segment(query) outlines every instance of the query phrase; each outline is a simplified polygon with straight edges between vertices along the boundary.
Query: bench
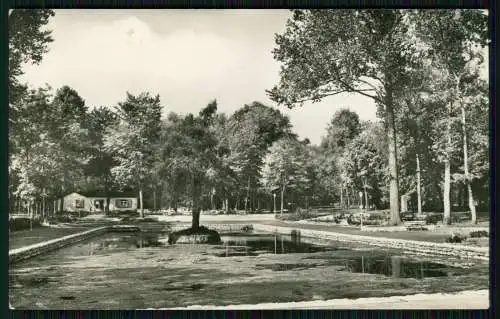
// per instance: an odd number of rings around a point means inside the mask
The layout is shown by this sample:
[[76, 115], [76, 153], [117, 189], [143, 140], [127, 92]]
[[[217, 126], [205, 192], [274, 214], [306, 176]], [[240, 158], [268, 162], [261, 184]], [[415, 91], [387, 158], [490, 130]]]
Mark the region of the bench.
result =
[[426, 222], [423, 220], [418, 220], [416, 221], [411, 221], [405, 222], [406, 229], [409, 231], [416, 230], [427, 230], [426, 226], [425, 228]]

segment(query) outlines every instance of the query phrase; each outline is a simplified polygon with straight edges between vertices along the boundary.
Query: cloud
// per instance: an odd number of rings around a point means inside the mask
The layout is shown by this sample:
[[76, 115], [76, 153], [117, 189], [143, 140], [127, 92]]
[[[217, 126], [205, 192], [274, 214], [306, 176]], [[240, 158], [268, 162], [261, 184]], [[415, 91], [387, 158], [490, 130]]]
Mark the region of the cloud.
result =
[[[273, 59], [271, 51], [274, 46], [274, 34], [283, 28], [286, 15], [271, 14], [261, 15], [237, 15], [227, 28], [235, 27], [229, 32], [212, 31], [209, 24], [217, 16], [199, 22], [196, 28], [192, 22], [175, 24], [170, 21], [170, 26], [163, 31], [161, 22], [154, 28], [149, 15], [135, 15], [122, 12], [118, 14], [106, 13], [97, 14], [77, 11], [57, 13], [50, 26], [55, 40], [50, 46], [50, 50], [40, 65], [25, 67], [25, 79], [35, 87], [48, 82], [54, 89], [67, 84], [77, 90], [89, 106], [114, 105], [125, 98], [125, 92], [138, 93], [145, 91], [160, 95], [165, 112], [196, 113], [215, 97], [218, 101], [220, 111], [230, 114], [245, 104], [257, 101], [270, 105], [274, 105], [265, 94], [265, 89], [271, 88], [279, 79], [278, 73], [279, 65]], [[336, 96], [319, 103], [292, 110], [278, 108], [289, 116], [300, 137], [309, 137], [313, 143], [319, 143], [327, 123], [340, 107], [350, 107], [360, 114], [361, 119], [375, 118], [375, 106], [368, 99], [357, 96]], [[198, 26], [202, 23], [207, 26], [206, 30]], [[267, 22], [271, 25], [267, 31], [264, 26]], [[224, 18], [228, 19], [228, 13], [223, 13]]]

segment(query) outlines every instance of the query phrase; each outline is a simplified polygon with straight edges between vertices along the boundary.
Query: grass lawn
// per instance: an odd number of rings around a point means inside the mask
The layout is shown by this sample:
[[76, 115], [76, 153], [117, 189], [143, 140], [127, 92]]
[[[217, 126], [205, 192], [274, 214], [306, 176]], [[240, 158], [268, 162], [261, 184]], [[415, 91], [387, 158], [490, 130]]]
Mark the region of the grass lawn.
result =
[[75, 225], [74, 227], [62, 228], [53, 228], [41, 226], [33, 228], [32, 230], [24, 230], [14, 231], [9, 233], [9, 250], [18, 248], [42, 242], [73, 234], [87, 230], [94, 227], [90, 225]]

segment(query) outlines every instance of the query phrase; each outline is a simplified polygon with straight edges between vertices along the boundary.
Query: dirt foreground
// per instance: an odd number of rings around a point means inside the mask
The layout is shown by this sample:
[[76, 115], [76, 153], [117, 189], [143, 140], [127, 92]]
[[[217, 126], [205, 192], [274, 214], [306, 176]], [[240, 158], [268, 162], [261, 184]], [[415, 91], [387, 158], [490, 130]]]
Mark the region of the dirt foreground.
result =
[[326, 300], [322, 301], [290, 302], [286, 303], [267, 303], [244, 305], [233, 305], [220, 307], [214, 306], [194, 306], [172, 309], [200, 309], [204, 310], [213, 309], [232, 309], [236, 310], [257, 309], [269, 310], [272, 309], [410, 309], [414, 310], [421, 309], [467, 309], [481, 310], [489, 308], [489, 290], [477, 290], [475, 291], [467, 291], [451, 294], [445, 294], [441, 293], [435, 294], [418, 294], [406, 296], [396, 296], [380, 298], [339, 299]]

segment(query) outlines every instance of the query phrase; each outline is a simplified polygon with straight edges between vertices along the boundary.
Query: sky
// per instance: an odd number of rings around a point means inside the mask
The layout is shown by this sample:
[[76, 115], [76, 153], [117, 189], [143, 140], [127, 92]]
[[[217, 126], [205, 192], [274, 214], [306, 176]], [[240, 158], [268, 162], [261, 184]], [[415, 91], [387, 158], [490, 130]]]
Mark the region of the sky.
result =
[[290, 110], [283, 106], [278, 106], [267, 97], [265, 90], [270, 89], [279, 81], [279, 63], [273, 59], [272, 51], [275, 46], [274, 34], [283, 32], [290, 12], [286, 10], [57, 10], [49, 24], [54, 40], [40, 65], [26, 65], [24, 79], [33, 87], [43, 86], [46, 82], [54, 89], [67, 85], [77, 90], [90, 108], [103, 105], [112, 106], [124, 100], [127, 92], [138, 94], [144, 91], [160, 95], [165, 115], [172, 111], [183, 114], [197, 113], [213, 99], [217, 99], [219, 111], [229, 115], [246, 104], [259, 101], [288, 115], [294, 127], [294, 131], [302, 138], [309, 138], [313, 144], [319, 144], [329, 122], [338, 109], [347, 108], [357, 112], [362, 120], [376, 120], [376, 106], [369, 98], [353, 94], [333, 96], [323, 101]]

